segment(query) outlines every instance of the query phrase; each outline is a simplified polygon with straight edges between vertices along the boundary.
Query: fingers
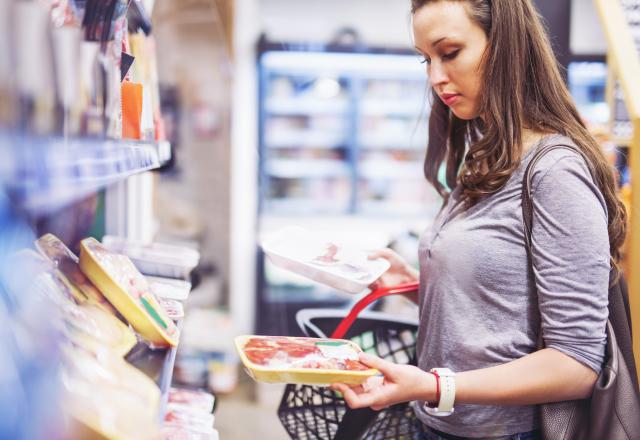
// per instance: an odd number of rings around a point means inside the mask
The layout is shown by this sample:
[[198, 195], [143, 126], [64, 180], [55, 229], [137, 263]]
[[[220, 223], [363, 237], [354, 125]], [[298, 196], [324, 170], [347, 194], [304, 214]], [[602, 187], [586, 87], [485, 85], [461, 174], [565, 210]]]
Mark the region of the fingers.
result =
[[359, 360], [364, 364], [379, 371], [386, 377], [393, 379], [395, 371], [395, 364], [387, 361], [376, 356], [371, 355], [366, 353], [359, 353]]
[[350, 408], [355, 409], [369, 407], [386, 407], [385, 403], [380, 401], [379, 393], [373, 391], [371, 392], [364, 392], [358, 393], [353, 389], [344, 384], [333, 384], [332, 388], [342, 393], [344, 400]]
[[368, 254], [368, 259], [372, 260], [382, 258], [388, 259], [392, 259], [395, 255], [395, 252], [388, 248], [383, 248], [385, 249], [379, 249], [371, 251]]

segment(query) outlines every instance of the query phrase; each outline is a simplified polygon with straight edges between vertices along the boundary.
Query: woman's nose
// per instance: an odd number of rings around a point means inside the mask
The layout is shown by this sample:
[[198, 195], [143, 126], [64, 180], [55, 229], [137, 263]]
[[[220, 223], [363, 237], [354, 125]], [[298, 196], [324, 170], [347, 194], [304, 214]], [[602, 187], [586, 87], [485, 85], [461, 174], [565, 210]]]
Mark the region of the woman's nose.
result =
[[439, 62], [434, 60], [428, 69], [428, 75], [432, 86], [436, 86], [446, 84], [449, 80], [448, 76], [443, 68], [442, 64]]

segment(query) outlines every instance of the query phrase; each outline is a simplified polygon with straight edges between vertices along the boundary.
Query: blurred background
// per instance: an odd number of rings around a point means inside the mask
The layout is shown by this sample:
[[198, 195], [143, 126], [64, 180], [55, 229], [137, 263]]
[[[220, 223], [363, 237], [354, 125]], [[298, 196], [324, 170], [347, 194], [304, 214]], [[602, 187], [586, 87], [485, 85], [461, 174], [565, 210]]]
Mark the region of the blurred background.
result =
[[[442, 200], [422, 178], [431, 98], [425, 69], [412, 47], [409, 0], [0, 0], [0, 318], [0, 438], [289, 438], [276, 413], [284, 387], [254, 383], [242, 370], [232, 340], [238, 334], [302, 335], [295, 313], [306, 308], [347, 308], [365, 294], [349, 295], [275, 267], [265, 256], [259, 244], [273, 232], [294, 224], [365, 250], [390, 246], [417, 267], [417, 242], [439, 211]], [[640, 95], [633, 84], [640, 75], [636, 42], [640, 40], [640, 3], [636, 0], [536, 0], [571, 92], [584, 119], [619, 173], [619, 191], [631, 213], [632, 199], [630, 155], [639, 142]], [[86, 237], [95, 237], [104, 255], [126, 254], [143, 275], [140, 300], [124, 307], [118, 301], [128, 293], [113, 292], [88, 268], [93, 254]], [[640, 280], [633, 271], [640, 246], [632, 240], [627, 247], [625, 268], [630, 279], [635, 322], [640, 321]], [[374, 309], [415, 320], [416, 307], [400, 297], [376, 303]], [[111, 275], [137, 279], [137, 273], [113, 256]], [[145, 325], [160, 324], [152, 337]]]

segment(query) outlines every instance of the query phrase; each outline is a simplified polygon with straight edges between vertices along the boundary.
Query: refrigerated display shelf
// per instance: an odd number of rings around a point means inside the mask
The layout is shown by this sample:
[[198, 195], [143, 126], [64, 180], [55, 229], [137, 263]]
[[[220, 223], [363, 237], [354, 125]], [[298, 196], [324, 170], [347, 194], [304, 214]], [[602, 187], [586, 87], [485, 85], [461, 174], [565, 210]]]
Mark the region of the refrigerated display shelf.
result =
[[365, 99], [360, 103], [361, 109], [361, 113], [365, 116], [386, 116], [390, 115], [395, 116], [403, 116], [415, 119], [428, 114], [428, 110], [425, 106], [426, 99], [417, 101], [413, 100], [383, 99]]
[[358, 145], [361, 150], [389, 150], [412, 151], [418, 151], [422, 152], [426, 150], [426, 140], [420, 139], [420, 143], [416, 142], [387, 141], [383, 139], [383, 140], [368, 139], [366, 140], [362, 140]]
[[83, 138], [39, 137], [2, 133], [0, 137], [0, 148], [4, 153], [3, 160], [0, 164], [0, 180], [15, 205], [24, 211], [35, 214], [41, 214], [54, 211], [134, 174], [158, 168], [168, 162], [171, 157], [171, 147], [167, 141], [155, 142], [132, 140], [118, 140]]
[[276, 134], [268, 134], [265, 138], [265, 143], [268, 148], [307, 148], [334, 149], [343, 147], [346, 142], [344, 136], [332, 134], [326, 130], [291, 130], [279, 132]]
[[276, 115], [324, 115], [326, 114], [333, 115], [346, 113], [348, 109], [348, 102], [345, 100], [323, 100], [316, 98], [269, 98], [265, 105], [265, 111], [271, 114]]
[[298, 178], [314, 178], [337, 177], [346, 177], [350, 175], [350, 168], [344, 161], [334, 160], [296, 160], [278, 159], [269, 161], [266, 166], [266, 171], [270, 176], [289, 179]]
[[[178, 347], [152, 349], [146, 344], [139, 342], [126, 357], [127, 361], [154, 380], [160, 389], [161, 393], [161, 399], [159, 413], [160, 421], [164, 420], [164, 416], [166, 411], [169, 390], [171, 386]], [[179, 329], [182, 330], [183, 322], [183, 318], [175, 322]]]
[[346, 214], [349, 209], [349, 200], [336, 200], [336, 199], [320, 201], [311, 197], [307, 198], [271, 198], [264, 201], [266, 207], [270, 213], [276, 213], [287, 214], [293, 217], [297, 215], [301, 216], [308, 215], [313, 215], [321, 212], [325, 215], [330, 214]]
[[400, 180], [411, 179], [424, 180], [423, 169], [419, 163], [405, 163], [395, 162], [391, 160], [371, 160], [361, 162], [359, 176], [365, 179], [389, 179]]

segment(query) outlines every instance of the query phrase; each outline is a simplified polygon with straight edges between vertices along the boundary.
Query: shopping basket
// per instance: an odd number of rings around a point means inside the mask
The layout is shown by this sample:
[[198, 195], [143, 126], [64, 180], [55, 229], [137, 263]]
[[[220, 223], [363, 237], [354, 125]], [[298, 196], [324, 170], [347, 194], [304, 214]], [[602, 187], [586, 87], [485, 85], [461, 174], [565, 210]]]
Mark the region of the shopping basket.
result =
[[[351, 410], [338, 393], [326, 387], [287, 384], [277, 414], [291, 439], [346, 440], [411, 439], [422, 430], [422, 424], [418, 422], [409, 403], [402, 403], [377, 411], [367, 408]], [[415, 365], [415, 349], [418, 324], [416, 320], [403, 319], [381, 312], [361, 312], [369, 305], [381, 297], [414, 292], [418, 287], [417, 282], [389, 288], [376, 289], [361, 300], [348, 312], [331, 309], [307, 309], [299, 311], [296, 318], [301, 330], [309, 337], [326, 337], [351, 339], [360, 345], [363, 350], [395, 363]]]

